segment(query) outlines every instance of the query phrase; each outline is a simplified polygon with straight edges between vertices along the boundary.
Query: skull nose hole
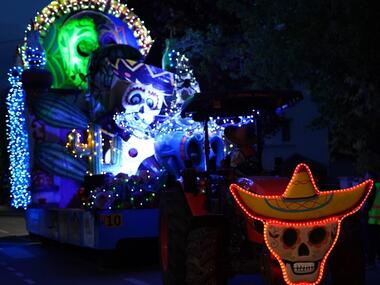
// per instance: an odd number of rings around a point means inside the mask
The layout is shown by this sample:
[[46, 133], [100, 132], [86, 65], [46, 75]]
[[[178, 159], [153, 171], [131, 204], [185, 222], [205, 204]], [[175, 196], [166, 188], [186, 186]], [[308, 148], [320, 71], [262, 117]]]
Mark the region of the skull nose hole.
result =
[[139, 111], [140, 113], [144, 113], [144, 106], [141, 106], [140, 110]]
[[308, 256], [309, 254], [309, 250], [306, 244], [304, 243], [302, 243], [299, 247], [298, 251], [298, 255], [301, 256]]

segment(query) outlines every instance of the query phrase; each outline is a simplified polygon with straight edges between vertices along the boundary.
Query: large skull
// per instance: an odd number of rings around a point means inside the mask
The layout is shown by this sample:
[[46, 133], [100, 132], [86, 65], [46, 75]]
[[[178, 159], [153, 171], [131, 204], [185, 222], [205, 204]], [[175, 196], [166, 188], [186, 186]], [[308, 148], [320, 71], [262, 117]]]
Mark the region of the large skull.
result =
[[276, 257], [280, 263], [283, 272], [284, 278], [288, 284], [292, 284], [302, 282], [302, 284], [307, 283], [319, 282], [323, 273], [325, 260], [338, 235], [338, 221], [311, 226], [295, 224], [291, 225], [275, 224], [266, 224], [264, 233], [267, 246]]
[[135, 83], [130, 85], [123, 97], [122, 102], [123, 107], [125, 108], [125, 112], [129, 114], [134, 114], [134, 117], [140, 119], [144, 124], [148, 125], [152, 123], [157, 115], [160, 113], [163, 102], [163, 94], [159, 91], [151, 86], [142, 85], [142, 84]]
[[122, 129], [127, 129], [139, 137], [139, 133], [147, 133], [150, 125], [154, 122], [156, 116], [160, 113], [164, 99], [164, 94], [150, 85], [149, 86], [136, 83], [132, 83], [125, 92], [122, 98], [122, 105], [126, 111], [116, 115], [115, 121]]
[[138, 83], [132, 83], [125, 92], [122, 99], [122, 104], [125, 110], [125, 111], [115, 116], [115, 122], [120, 127], [128, 130], [137, 136], [140, 134], [147, 134], [149, 131], [149, 127], [154, 121], [156, 116], [160, 114], [163, 102], [164, 102], [164, 94], [150, 85], [145, 85]]

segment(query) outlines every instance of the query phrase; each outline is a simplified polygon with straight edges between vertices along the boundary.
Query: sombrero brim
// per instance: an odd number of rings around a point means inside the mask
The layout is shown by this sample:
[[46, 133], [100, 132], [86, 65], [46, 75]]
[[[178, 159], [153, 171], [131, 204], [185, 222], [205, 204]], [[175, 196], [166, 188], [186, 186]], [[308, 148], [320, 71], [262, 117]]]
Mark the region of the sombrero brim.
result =
[[358, 211], [368, 196], [373, 185], [373, 180], [368, 180], [354, 187], [344, 189], [319, 192], [313, 197], [298, 199], [283, 198], [282, 196], [264, 196], [253, 193], [235, 184], [231, 184], [230, 190], [235, 200], [246, 214], [252, 218], [264, 221], [268, 220], [294, 222], [304, 222], [308, 221], [326, 219], [334, 217], [344, 217]]

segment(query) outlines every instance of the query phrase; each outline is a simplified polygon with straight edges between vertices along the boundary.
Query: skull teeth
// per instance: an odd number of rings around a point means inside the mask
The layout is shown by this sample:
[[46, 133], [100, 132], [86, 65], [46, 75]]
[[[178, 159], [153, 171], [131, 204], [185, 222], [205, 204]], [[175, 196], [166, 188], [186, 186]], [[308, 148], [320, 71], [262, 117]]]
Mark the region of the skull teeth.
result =
[[298, 262], [293, 264], [293, 269], [294, 273], [299, 274], [304, 274], [311, 273], [315, 271], [315, 266], [314, 262]]

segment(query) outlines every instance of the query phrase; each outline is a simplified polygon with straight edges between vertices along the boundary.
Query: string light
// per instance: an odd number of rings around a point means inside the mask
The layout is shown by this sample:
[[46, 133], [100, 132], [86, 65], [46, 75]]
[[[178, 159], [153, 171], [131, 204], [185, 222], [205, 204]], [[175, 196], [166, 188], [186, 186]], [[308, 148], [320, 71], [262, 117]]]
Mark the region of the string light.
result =
[[166, 188], [165, 182], [167, 178], [167, 171], [163, 168], [161, 168], [157, 171], [153, 172], [149, 170], [140, 171], [139, 175], [120, 175], [115, 177], [101, 186], [96, 187], [92, 190], [90, 192], [87, 199], [81, 203], [83, 206], [89, 209], [135, 209], [152, 208], [158, 206], [158, 195], [156, 194], [157, 190]]
[[176, 90], [176, 98], [177, 96], [176, 104], [181, 104], [187, 99], [191, 97], [196, 93], [200, 93], [200, 88], [198, 83], [194, 75], [193, 71], [190, 67], [190, 63], [188, 58], [183, 54], [173, 49], [168, 54], [169, 64], [169, 68], [173, 70], [175, 74]]
[[33, 68], [43, 68], [46, 64], [46, 56], [44, 51], [39, 48], [35, 47], [35, 48], [27, 46], [26, 51], [25, 51], [26, 67]]
[[15, 66], [8, 71], [8, 80], [11, 86], [6, 99], [7, 108], [8, 112], [6, 122], [7, 128], [8, 146], [8, 150], [10, 162], [11, 201], [11, 206], [17, 208], [21, 207], [26, 209], [31, 200], [30, 192], [27, 190], [30, 184], [29, 163], [29, 154], [28, 135], [25, 114], [25, 94], [22, 87], [21, 77], [23, 70], [20, 66]]

